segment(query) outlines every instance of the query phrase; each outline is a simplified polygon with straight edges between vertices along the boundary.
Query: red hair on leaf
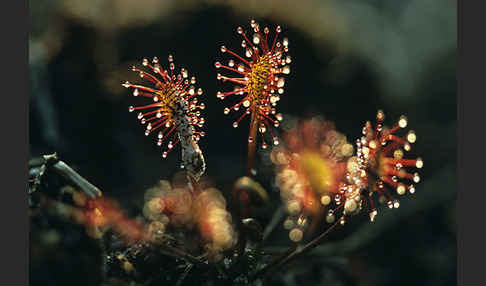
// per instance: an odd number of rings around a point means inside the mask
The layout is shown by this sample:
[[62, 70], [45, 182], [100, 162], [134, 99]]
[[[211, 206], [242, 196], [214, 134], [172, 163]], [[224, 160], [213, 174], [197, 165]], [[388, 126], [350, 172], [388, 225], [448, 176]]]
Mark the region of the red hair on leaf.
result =
[[183, 68], [176, 75], [173, 55], [168, 56], [169, 70], [164, 70], [159, 63], [158, 57], [154, 57], [151, 64], [146, 58], [142, 62], [142, 66], [150, 71], [145, 71], [133, 66], [132, 70], [139, 73], [140, 77], [149, 81], [154, 87], [132, 84], [127, 81], [122, 86], [133, 89], [133, 97], [146, 97], [153, 101], [149, 104], [129, 107], [130, 112], [138, 111], [137, 117], [146, 127], [145, 135], [147, 136], [157, 131], [157, 145], [162, 146], [163, 142], [167, 141], [167, 150], [163, 151], [162, 157], [166, 158], [169, 152], [180, 142], [182, 153], [182, 166], [197, 179], [205, 172], [205, 160], [197, 143], [201, 137], [206, 134], [202, 131], [197, 131], [196, 127], [202, 127], [205, 122], [200, 113], [205, 107], [204, 103], [198, 103], [197, 96], [202, 95], [202, 88], [195, 89], [196, 80], [194, 76], [189, 80], [187, 70]]
[[395, 134], [399, 129], [403, 129], [407, 127], [407, 118], [403, 115], [392, 128], [388, 129], [383, 126], [383, 122], [385, 117], [383, 111], [379, 110], [377, 114], [377, 122], [374, 128], [368, 120], [362, 130], [363, 136], [356, 141], [357, 149], [357, 165], [356, 172], [350, 176], [366, 185], [369, 191], [368, 202], [371, 210], [369, 218], [373, 221], [377, 213], [376, 209], [373, 202], [373, 197], [376, 193], [382, 202], [386, 202], [389, 208], [399, 208], [399, 203], [388, 190], [394, 189], [398, 195], [404, 195], [407, 191], [412, 194], [416, 191], [413, 183], [418, 183], [420, 180], [420, 175], [414, 170], [423, 168], [423, 161], [420, 157], [415, 159], [408, 159], [404, 158], [405, 152], [411, 151], [411, 144], [415, 143], [416, 139], [416, 133], [411, 130], [407, 132], [405, 136], [401, 137]]
[[[245, 53], [246, 59], [224, 46], [221, 47], [221, 52], [230, 54], [233, 58], [225, 65], [219, 62], [214, 63], [217, 69], [222, 68], [234, 74], [230, 76], [218, 74], [216, 79], [234, 84], [234, 90], [222, 92], [217, 92], [217, 97], [223, 99], [231, 95], [238, 95], [242, 97], [237, 104], [223, 110], [226, 115], [231, 111], [238, 111], [241, 107], [244, 113], [233, 123], [233, 127], [238, 127], [240, 121], [248, 115], [252, 114], [252, 122], [249, 124], [256, 124], [262, 140], [262, 149], [267, 147], [263, 134], [269, 129], [272, 136], [273, 144], [278, 145], [278, 138], [273, 134], [272, 128], [277, 127], [282, 119], [282, 114], [276, 112], [275, 106], [280, 99], [280, 95], [284, 92], [285, 79], [281, 76], [290, 73], [290, 69], [288, 65], [291, 61], [290, 56], [284, 56], [288, 49], [288, 41], [286, 38], [279, 42], [278, 36], [281, 32], [280, 25], [276, 29], [276, 33], [272, 40], [269, 39], [269, 29], [265, 28], [261, 30], [259, 24], [252, 20], [251, 25], [253, 32], [252, 41], [250, 41], [242, 27], [238, 27], [237, 31], [243, 38], [241, 46], [245, 49]], [[257, 139], [251, 133], [248, 138], [249, 142]]]

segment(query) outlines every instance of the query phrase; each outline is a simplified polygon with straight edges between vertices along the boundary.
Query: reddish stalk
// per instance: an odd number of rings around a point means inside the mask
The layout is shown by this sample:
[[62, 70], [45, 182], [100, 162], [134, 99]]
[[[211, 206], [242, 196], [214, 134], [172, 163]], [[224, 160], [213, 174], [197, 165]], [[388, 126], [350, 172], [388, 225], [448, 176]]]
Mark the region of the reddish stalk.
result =
[[257, 112], [254, 107], [251, 113], [250, 127], [248, 139], [248, 167], [247, 171], [249, 178], [253, 178], [256, 173], [256, 170], [254, 169], [255, 153], [256, 153], [257, 131], [258, 123]]

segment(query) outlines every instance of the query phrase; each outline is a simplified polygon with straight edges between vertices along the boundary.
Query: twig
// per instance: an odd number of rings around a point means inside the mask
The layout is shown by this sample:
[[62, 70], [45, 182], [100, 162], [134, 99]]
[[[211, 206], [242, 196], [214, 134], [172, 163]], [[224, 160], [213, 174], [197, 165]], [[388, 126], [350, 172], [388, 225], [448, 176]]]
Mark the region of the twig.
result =
[[272, 218], [264, 230], [263, 235], [263, 241], [265, 241], [273, 231], [276, 227], [284, 215], [285, 213], [284, 207], [282, 206], [280, 206], [273, 215]]
[[170, 256], [177, 259], [182, 259], [189, 263], [195, 264], [198, 265], [206, 266], [208, 265], [198, 258], [176, 247], [171, 246], [166, 244], [158, 244], [156, 245], [160, 247], [160, 252], [165, 255]]
[[52, 169], [57, 173], [63, 177], [71, 182], [84, 192], [91, 198], [101, 197], [102, 193], [98, 188], [89, 182], [75, 171], [68, 165], [62, 161], [59, 161], [53, 165], [52, 164]]
[[180, 276], [177, 282], [176, 281], [176, 286], [178, 286], [182, 285], [183, 282], [193, 267], [193, 264], [188, 264], [185, 269], [183, 273]]
[[299, 257], [307, 252], [311, 250], [323, 242], [327, 235], [329, 233], [341, 222], [338, 219], [335, 223], [328, 228], [321, 234], [310, 242], [305, 245], [301, 247], [300, 246], [296, 247], [293, 251], [285, 253], [283, 256], [276, 259], [260, 270], [254, 275], [252, 280], [254, 280], [270, 273], [279, 267]]
[[59, 175], [66, 179], [77, 187], [81, 190], [92, 199], [103, 196], [101, 190], [89, 182], [83, 177], [69, 166], [58, 158], [57, 153], [54, 153], [49, 155], [44, 155], [41, 157], [31, 159], [28, 163], [29, 169], [35, 169], [33, 168], [43, 167], [48, 170], [52, 170]]

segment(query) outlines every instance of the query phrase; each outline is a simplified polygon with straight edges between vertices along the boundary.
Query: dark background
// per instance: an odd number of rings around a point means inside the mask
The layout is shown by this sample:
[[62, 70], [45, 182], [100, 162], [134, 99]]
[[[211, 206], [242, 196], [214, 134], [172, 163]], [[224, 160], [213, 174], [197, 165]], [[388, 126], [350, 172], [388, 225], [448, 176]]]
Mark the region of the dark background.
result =
[[[102, 190], [106, 196], [118, 200], [133, 217], [140, 211], [144, 191], [161, 179], [170, 179], [178, 169], [179, 157], [177, 148], [164, 161], [153, 139], [144, 136], [134, 114], [128, 113], [127, 106], [134, 104], [134, 98], [120, 84], [126, 80], [139, 81], [129, 67], [147, 57], [158, 56], [165, 65], [168, 53], [174, 54], [177, 68], [186, 67], [204, 90], [201, 100], [208, 106], [204, 112], [206, 136], [200, 142], [208, 166], [206, 176], [225, 194], [236, 179], [246, 172], [246, 129], [242, 123], [236, 130], [231, 126], [237, 115], [224, 115], [223, 110], [232, 100], [219, 101], [214, 94], [226, 87], [216, 80], [215, 60], [227, 61], [218, 48], [223, 44], [239, 53], [241, 39], [236, 32], [237, 25], [248, 29], [250, 18], [273, 30], [279, 24], [290, 41], [291, 72], [286, 81], [286, 89], [277, 109], [289, 118], [321, 115], [335, 122], [337, 128], [352, 142], [358, 137], [365, 121], [374, 119], [378, 109], [384, 110], [389, 125], [403, 113], [409, 118], [409, 125], [419, 136], [413, 150], [425, 160], [416, 196], [403, 200], [400, 208], [392, 213], [383, 210], [382, 215], [395, 215], [397, 219], [344, 257], [349, 274], [356, 285], [456, 285], [456, 228], [455, 224], [456, 148], [456, 3], [449, 0], [417, 0], [395, 1], [376, 0], [336, 1], [148, 1], [110, 0], [99, 1], [30, 1], [31, 29], [29, 44], [30, 96], [29, 132], [31, 157], [54, 152]], [[65, 247], [58, 259], [45, 259], [52, 252], [46, 251], [31, 260], [31, 285], [69, 285], [86, 285], [90, 282], [80, 266], [84, 263], [74, 248]], [[287, 283], [303, 282], [311, 285], [341, 285], [339, 281], [316, 275], [324, 265], [317, 262], [307, 269], [281, 275]], [[257, 217], [264, 225], [279, 204], [279, 194], [273, 191], [268, 168], [262, 163], [260, 181], [271, 193], [274, 202], [267, 209], [254, 211]], [[333, 236], [333, 241], [343, 240], [368, 221], [358, 220]], [[269, 240], [277, 246], [285, 246], [288, 242], [287, 233], [280, 227]]]

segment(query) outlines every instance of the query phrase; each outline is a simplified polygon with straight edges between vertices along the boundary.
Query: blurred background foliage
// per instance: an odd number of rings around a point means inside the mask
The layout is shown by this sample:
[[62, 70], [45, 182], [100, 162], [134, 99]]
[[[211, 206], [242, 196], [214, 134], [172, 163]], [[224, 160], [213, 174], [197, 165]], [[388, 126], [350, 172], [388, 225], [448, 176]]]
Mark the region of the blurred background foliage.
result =
[[[405, 212], [392, 225], [349, 254], [339, 256], [353, 285], [455, 285], [456, 273], [455, 189], [456, 185], [456, 2], [451, 0], [344, 0], [336, 1], [314, 0], [295, 1], [287, 0], [202, 0], [98, 0], [94, 1], [64, 0], [29, 1], [31, 20], [29, 44], [30, 95], [29, 134], [31, 157], [54, 152], [103, 190], [104, 194], [119, 201], [131, 216], [140, 215], [144, 191], [161, 179], [170, 179], [177, 170], [180, 158], [175, 152], [164, 161], [152, 138], [143, 137], [143, 130], [127, 108], [133, 102], [129, 92], [120, 85], [126, 80], [137, 81], [137, 75], [128, 69], [146, 57], [174, 55], [177, 68], [186, 67], [204, 90], [206, 133], [200, 144], [207, 161], [207, 177], [226, 194], [235, 180], [246, 172], [247, 128], [232, 129], [233, 120], [223, 114], [223, 108], [229, 104], [216, 98], [216, 91], [224, 89], [216, 79], [215, 60], [224, 59], [219, 49], [222, 44], [239, 52], [240, 39], [236, 32], [236, 26], [248, 27], [251, 18], [272, 28], [279, 24], [290, 41], [291, 71], [278, 109], [289, 119], [320, 115], [335, 122], [337, 127], [352, 143], [358, 137], [365, 120], [374, 120], [377, 109], [384, 109], [389, 125], [404, 113], [409, 119], [409, 125], [419, 136], [414, 150], [426, 161], [421, 173], [424, 183], [417, 186], [417, 199], [424, 193], [424, 206], [407, 212], [407, 204], [413, 205], [415, 198], [407, 199], [395, 213]], [[53, 229], [38, 233], [31, 230], [30, 285], [91, 285], [88, 273], [95, 270], [90, 258], [78, 254], [81, 244], [90, 244], [80, 239], [62, 243], [59, 249], [48, 249], [38, 237], [53, 238]], [[318, 259], [310, 265], [292, 265], [280, 278], [291, 286], [301, 282], [311, 285], [348, 285], [323, 271], [325, 263]], [[266, 153], [261, 153], [260, 173], [257, 177], [270, 193], [272, 203], [267, 208], [254, 210], [255, 216], [264, 226], [281, 202], [272, 181]], [[280, 226], [270, 239], [276, 247], [288, 245], [287, 233]], [[339, 241], [359, 227], [351, 223], [345, 230], [336, 232], [332, 239]]]

